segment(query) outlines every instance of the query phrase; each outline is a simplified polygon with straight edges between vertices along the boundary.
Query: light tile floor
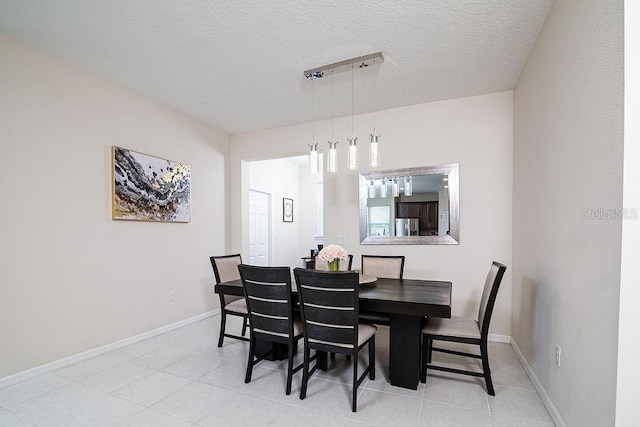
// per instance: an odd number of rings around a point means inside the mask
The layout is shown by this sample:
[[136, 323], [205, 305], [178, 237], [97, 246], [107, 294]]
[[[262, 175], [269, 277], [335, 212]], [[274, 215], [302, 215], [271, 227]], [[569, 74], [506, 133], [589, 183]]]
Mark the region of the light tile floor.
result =
[[[155, 337], [0, 390], [0, 426], [200, 426], [360, 426], [364, 425], [401, 426], [549, 426], [552, 421], [511, 347], [506, 344], [490, 343], [490, 353], [496, 396], [487, 396], [483, 379], [435, 372], [415, 391], [393, 387], [388, 382], [388, 328], [379, 326], [376, 342], [376, 381], [365, 379], [359, 390], [357, 414], [350, 411], [351, 364], [339, 355], [332, 371], [315, 373], [309, 384], [307, 398], [299, 400], [301, 372], [295, 375], [292, 395], [285, 395], [285, 362], [263, 362], [254, 369], [252, 383], [243, 383], [249, 343], [226, 338], [223, 348], [216, 347], [220, 317], [214, 316]], [[433, 358], [442, 363], [467, 368], [477, 363], [435, 353]], [[230, 330], [239, 331], [240, 324], [232, 315], [228, 322]], [[366, 349], [358, 362], [364, 367], [366, 360]]]

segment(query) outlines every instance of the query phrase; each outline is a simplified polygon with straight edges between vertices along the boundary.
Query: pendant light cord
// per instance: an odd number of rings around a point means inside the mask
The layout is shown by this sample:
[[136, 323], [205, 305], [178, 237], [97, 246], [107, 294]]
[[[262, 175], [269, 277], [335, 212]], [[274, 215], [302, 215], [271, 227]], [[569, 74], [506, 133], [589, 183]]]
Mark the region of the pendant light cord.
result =
[[373, 63], [372, 75], [373, 77], [373, 105], [374, 109], [373, 116], [373, 127], [374, 135], [376, 132], [376, 125], [375, 127], [376, 121], [376, 62], [374, 58]]
[[332, 69], [331, 74], [331, 81], [332, 89], [331, 87], [332, 93], [332, 101], [331, 110], [332, 114], [331, 131], [331, 139], [333, 143], [334, 141], [334, 72]]
[[352, 63], [351, 70], [351, 112], [352, 118], [351, 116], [351, 121], [352, 139], [354, 136], [354, 101], [353, 72], [353, 65]]

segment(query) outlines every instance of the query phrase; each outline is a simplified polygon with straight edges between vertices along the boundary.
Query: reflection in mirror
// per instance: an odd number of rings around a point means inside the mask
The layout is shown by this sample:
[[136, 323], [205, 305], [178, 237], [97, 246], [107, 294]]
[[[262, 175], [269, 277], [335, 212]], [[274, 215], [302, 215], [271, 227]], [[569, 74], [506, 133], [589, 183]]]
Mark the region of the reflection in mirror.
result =
[[437, 166], [368, 172], [360, 174], [360, 239], [362, 244], [459, 244], [459, 208], [458, 163]]

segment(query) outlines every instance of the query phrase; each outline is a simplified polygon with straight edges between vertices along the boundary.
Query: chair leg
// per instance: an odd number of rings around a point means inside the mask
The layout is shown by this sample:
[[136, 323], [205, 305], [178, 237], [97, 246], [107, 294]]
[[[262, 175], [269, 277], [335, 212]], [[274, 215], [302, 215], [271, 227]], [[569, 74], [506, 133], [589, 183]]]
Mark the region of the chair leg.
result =
[[422, 339], [421, 354], [420, 378], [421, 383], [426, 383], [426, 375], [428, 359], [428, 341], [427, 337], [423, 335]]
[[289, 343], [288, 358], [287, 382], [286, 385], [286, 395], [290, 395], [292, 386], [293, 365], [294, 351], [294, 341], [293, 341]]
[[353, 364], [353, 376], [352, 397], [352, 412], [356, 412], [357, 406], [357, 398], [358, 378], [357, 371], [358, 361], [358, 357], [354, 357]]
[[254, 338], [250, 338], [250, 345], [246, 374], [245, 379], [245, 383], [249, 383], [251, 381], [252, 373], [252, 369], [254, 364], [255, 348], [255, 340]]
[[483, 341], [480, 346], [482, 363], [484, 376], [486, 384], [488, 394], [495, 397], [495, 393], [491, 377], [491, 373], [489, 365], [488, 354], [488, 350], [486, 341]]
[[309, 377], [309, 366], [310, 352], [309, 347], [305, 345], [304, 355], [303, 368], [303, 374], [300, 395], [301, 400], [305, 399], [307, 390], [307, 385]]
[[369, 349], [369, 361], [370, 369], [369, 376], [370, 380], [375, 380], [375, 334], [370, 340], [368, 345]]
[[240, 334], [244, 337], [246, 333], [248, 322], [248, 317], [243, 317], [243, 321], [242, 334]]
[[225, 330], [226, 324], [226, 312], [223, 307], [221, 311], [221, 321], [219, 337], [218, 343], [218, 347], [222, 347], [223, 343]]
[[432, 362], [432, 355], [433, 343], [433, 339], [429, 338], [431, 339], [428, 339], [427, 346], [428, 351], [427, 356], [427, 362], [430, 363]]

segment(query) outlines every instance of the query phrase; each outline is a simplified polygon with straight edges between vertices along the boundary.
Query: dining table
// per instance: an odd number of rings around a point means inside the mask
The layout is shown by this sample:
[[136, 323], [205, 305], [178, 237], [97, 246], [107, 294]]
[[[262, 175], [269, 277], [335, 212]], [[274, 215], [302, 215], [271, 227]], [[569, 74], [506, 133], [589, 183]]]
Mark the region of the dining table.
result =
[[[451, 305], [452, 283], [447, 281], [440, 281], [416, 279], [401, 279], [377, 278], [359, 287], [359, 310], [389, 316], [389, 380], [391, 385], [416, 390], [418, 385], [420, 374], [421, 329], [426, 316], [445, 318], [451, 318]], [[215, 292], [220, 294], [243, 296], [241, 279], [215, 284]], [[297, 301], [297, 290], [292, 279], [292, 295]]]

